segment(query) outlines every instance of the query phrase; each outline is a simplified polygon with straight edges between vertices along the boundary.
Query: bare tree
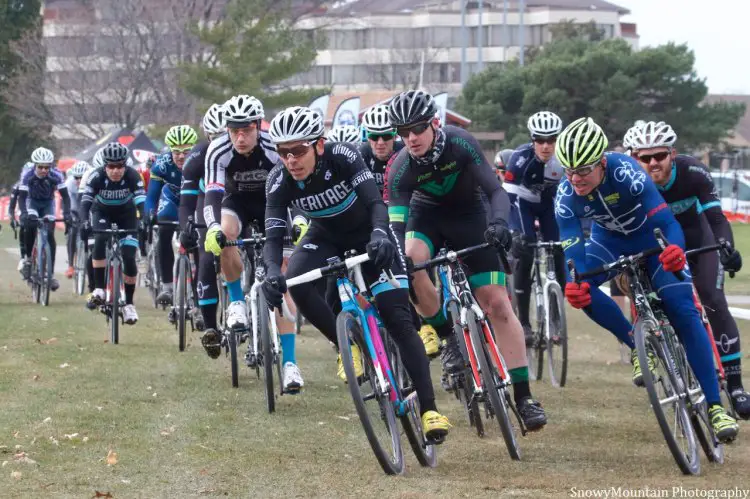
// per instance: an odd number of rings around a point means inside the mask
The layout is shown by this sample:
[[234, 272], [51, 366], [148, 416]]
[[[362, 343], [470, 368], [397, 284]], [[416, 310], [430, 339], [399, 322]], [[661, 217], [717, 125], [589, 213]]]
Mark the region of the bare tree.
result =
[[432, 42], [427, 35], [420, 36], [417, 30], [410, 32], [407, 38], [396, 36], [389, 37], [385, 31], [383, 35], [390, 47], [386, 55], [377, 57], [373, 72], [374, 82], [389, 90], [402, 90], [419, 87], [421, 75], [423, 77], [422, 82], [423, 86], [433, 83], [439, 83], [440, 74], [434, 74], [437, 67], [435, 63], [440, 59], [440, 55], [447, 49]]

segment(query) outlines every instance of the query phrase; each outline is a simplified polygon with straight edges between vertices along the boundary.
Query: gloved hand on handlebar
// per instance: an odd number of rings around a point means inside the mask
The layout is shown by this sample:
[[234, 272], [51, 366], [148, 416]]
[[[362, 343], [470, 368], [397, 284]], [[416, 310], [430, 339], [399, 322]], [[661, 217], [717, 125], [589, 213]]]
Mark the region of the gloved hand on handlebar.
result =
[[720, 252], [720, 260], [723, 267], [725, 271], [730, 272], [738, 272], [742, 267], [742, 259], [740, 253], [734, 248], [729, 247], [725, 250]]
[[274, 309], [274, 308], [281, 309], [283, 297], [283, 294], [287, 291], [287, 287], [284, 275], [268, 275], [262, 285], [262, 290], [267, 302], [269, 308]]
[[574, 308], [579, 309], [589, 306], [591, 304], [590, 285], [588, 282], [576, 283], [570, 282], [565, 285], [565, 296], [568, 301]]
[[221, 256], [222, 249], [226, 241], [226, 237], [217, 224], [209, 228], [206, 234], [205, 245], [205, 250], [217, 256]]
[[686, 266], [686, 257], [682, 248], [674, 244], [670, 244], [663, 250], [659, 256], [659, 260], [666, 272], [679, 272]]
[[485, 240], [488, 243], [498, 249], [502, 249], [507, 252], [511, 248], [512, 240], [512, 234], [507, 224], [504, 220], [500, 220], [491, 223], [486, 230], [484, 234]]
[[182, 230], [180, 233], [180, 242], [181, 246], [185, 249], [191, 249], [198, 245], [198, 239], [197, 234], [195, 230]]
[[517, 259], [522, 258], [523, 255], [528, 252], [528, 244], [530, 243], [530, 239], [524, 234], [520, 232], [515, 232], [512, 236], [512, 241], [511, 250], [513, 257]]
[[369, 242], [366, 247], [367, 252], [376, 269], [380, 270], [390, 268], [396, 253], [395, 245], [391, 242], [386, 233], [379, 229], [372, 230], [370, 242]]

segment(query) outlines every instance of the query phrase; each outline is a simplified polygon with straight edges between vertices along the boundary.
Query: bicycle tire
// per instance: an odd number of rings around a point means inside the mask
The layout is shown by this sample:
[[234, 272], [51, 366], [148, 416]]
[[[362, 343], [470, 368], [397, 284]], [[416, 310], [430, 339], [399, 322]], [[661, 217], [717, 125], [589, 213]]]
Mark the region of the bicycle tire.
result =
[[40, 303], [41, 299], [41, 282], [39, 271], [39, 257], [38, 246], [35, 244], [32, 251], [31, 264], [30, 268], [29, 281], [32, 291], [32, 298], [34, 303]]
[[[648, 366], [647, 343], [657, 358], [657, 364], [655, 368], [665, 370], [656, 379], [651, 374], [648, 368], [642, 368], [644, 382], [654, 414], [671, 453], [681, 471], [685, 474], [697, 475], [700, 471], [700, 463], [697, 451], [696, 437], [684, 399], [678, 392], [684, 391], [677, 387], [670, 372], [677, 372], [674, 360], [663, 347], [663, 343], [655, 339], [653, 335], [646, 333], [648, 326], [643, 318], [639, 316], [634, 327], [634, 339], [640, 366]], [[674, 404], [675, 414], [674, 419], [665, 414], [657, 388], [664, 387], [665, 394], [669, 397], [677, 396]], [[689, 455], [684, 454], [676, 440], [674, 432], [670, 426], [668, 419], [673, 419], [686, 440]], [[650, 319], [649, 323], [656, 324], [656, 320]]]
[[74, 293], [81, 297], [85, 292], [86, 274], [86, 255], [83, 241], [79, 237], [76, 242], [76, 245], [74, 261]]
[[[462, 374], [460, 374], [462, 387], [457, 387], [453, 390], [460, 402], [462, 400], [470, 425], [475, 428], [479, 437], [483, 437], [485, 433], [484, 427], [479, 408], [479, 402], [472, 388], [472, 382], [473, 376], [470, 365], [467, 364]], [[454, 302], [450, 302], [447, 307], [449, 319], [453, 325], [453, 332], [457, 339], [464, 360], [468, 359], [468, 352], [466, 347], [462, 328], [460, 326], [460, 314], [458, 309], [458, 305]]]
[[498, 366], [495, 365], [494, 355], [488, 352], [489, 346], [485, 340], [481, 322], [474, 316], [473, 312], [469, 312], [468, 325], [476, 356], [480, 366], [480, 374], [483, 381], [484, 389], [492, 412], [499, 425], [503, 439], [512, 460], [521, 460], [521, 453], [510, 416], [510, 411], [508, 391], [503, 387], [499, 386]]
[[[535, 321], [536, 329], [532, 333], [533, 337], [533, 341], [532, 345], [526, 347], [526, 353], [530, 380], [541, 381], [543, 376], [544, 358], [544, 352], [546, 348], [545, 312], [543, 304], [537, 303], [537, 297], [535, 289], [538, 284], [534, 283], [531, 289], [531, 293], [534, 298]], [[532, 278], [533, 276], [536, 272], [532, 272]]]
[[238, 353], [238, 345], [239, 333], [231, 328], [228, 332], [228, 346], [230, 355], [231, 375], [232, 386], [236, 389], [239, 385], [239, 381], [238, 376], [239, 376]]
[[50, 289], [53, 272], [51, 256], [51, 251], [49, 244], [45, 244], [42, 254], [41, 275], [41, 305], [45, 307], [49, 305]]
[[112, 268], [113, 283], [112, 294], [112, 320], [110, 326], [111, 337], [110, 338], [112, 344], [119, 344], [120, 306], [121, 269], [121, 265], [118, 260]]
[[[568, 345], [567, 326], [563, 296], [559, 287], [554, 285], [548, 286], [548, 305], [546, 319], [548, 324], [545, 328], [546, 336], [547, 359], [550, 381], [553, 386], [561, 388], [565, 386], [567, 376], [568, 360]], [[559, 360], [555, 353], [559, 353]]]
[[[260, 329], [260, 340], [262, 344], [262, 360], [264, 375], [264, 389], [268, 412], [271, 413], [275, 412], [275, 401], [274, 382], [273, 378], [274, 374], [274, 363], [278, 363], [274, 357], [273, 344], [271, 337], [271, 330], [269, 322], [269, 313], [272, 313], [269, 309], [263, 293], [259, 292], [257, 298], [258, 326]], [[281, 380], [279, 380], [279, 386], [281, 386]]]
[[157, 300], [159, 290], [160, 278], [158, 270], [158, 257], [156, 249], [158, 241], [158, 238], [156, 238], [150, 249], [149, 258], [149, 290], [152, 298], [152, 302], [155, 309], [159, 309], [159, 304]]
[[[404, 462], [399, 431], [393, 406], [387, 393], [380, 393], [375, 380], [376, 376], [372, 360], [365, 345], [357, 318], [349, 312], [341, 311], [337, 318], [337, 335], [341, 357], [349, 388], [355, 407], [369, 443], [374, 454], [384, 472], [390, 475], [401, 474], [404, 470]], [[387, 451], [376, 433], [373, 420], [365, 404], [366, 400], [376, 399], [379, 410], [379, 419], [385, 424], [385, 428], [390, 437], [391, 454]], [[356, 375], [350, 345], [352, 341], [359, 347], [363, 364], [363, 376], [361, 382]], [[369, 386], [373, 393], [363, 396], [361, 386]]]
[[186, 343], [187, 311], [187, 297], [188, 289], [187, 282], [189, 258], [185, 255], [178, 256], [177, 277], [177, 287], [175, 300], [177, 317], [178, 343], [178, 348], [181, 353], [185, 350]]

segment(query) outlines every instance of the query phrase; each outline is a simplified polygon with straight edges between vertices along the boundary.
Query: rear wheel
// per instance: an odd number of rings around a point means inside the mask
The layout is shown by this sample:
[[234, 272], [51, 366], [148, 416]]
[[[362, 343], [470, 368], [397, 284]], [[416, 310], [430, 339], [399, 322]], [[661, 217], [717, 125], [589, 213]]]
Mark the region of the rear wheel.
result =
[[[377, 378], [376, 372], [364, 341], [361, 325], [351, 313], [342, 311], [337, 318], [337, 334], [341, 357], [349, 389], [359, 418], [371, 447], [383, 470], [388, 474], [401, 474], [404, 469], [404, 464], [399, 431], [394, 410], [388, 392], [383, 391]], [[357, 345], [361, 353], [363, 372], [362, 378], [358, 379], [353, 361], [351, 345]]]
[[557, 387], [563, 387], [566, 381], [568, 362], [568, 343], [566, 317], [562, 292], [559, 287], [553, 285], [548, 287], [547, 298], [548, 307], [547, 314], [546, 341], [548, 366], [551, 383]]
[[238, 363], [238, 348], [240, 332], [233, 330], [229, 330], [228, 346], [230, 355], [231, 373], [232, 386], [236, 388], [239, 386], [238, 375], [239, 366]]
[[177, 280], [177, 287], [175, 301], [177, 320], [179, 351], [184, 351], [186, 343], [186, 334], [188, 306], [187, 296], [189, 288], [188, 284], [189, 260], [185, 255], [181, 255], [178, 259]]

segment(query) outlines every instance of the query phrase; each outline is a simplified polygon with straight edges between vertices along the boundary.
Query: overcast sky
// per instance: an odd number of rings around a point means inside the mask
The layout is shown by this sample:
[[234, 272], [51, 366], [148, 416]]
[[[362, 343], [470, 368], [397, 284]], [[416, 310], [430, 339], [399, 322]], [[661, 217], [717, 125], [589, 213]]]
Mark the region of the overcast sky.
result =
[[624, 17], [623, 22], [636, 22], [641, 47], [659, 45], [671, 41], [688, 44], [696, 55], [696, 68], [699, 75], [706, 78], [710, 93], [750, 94], [750, 0], [608, 0], [630, 10], [632, 15]]

